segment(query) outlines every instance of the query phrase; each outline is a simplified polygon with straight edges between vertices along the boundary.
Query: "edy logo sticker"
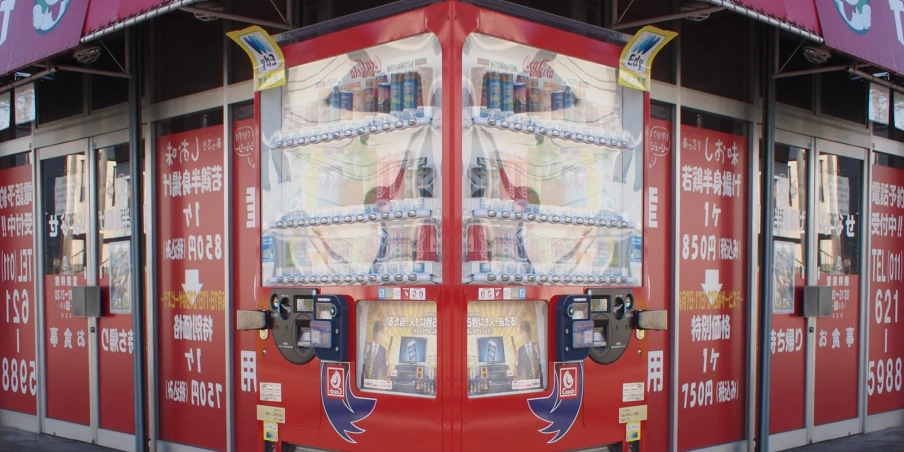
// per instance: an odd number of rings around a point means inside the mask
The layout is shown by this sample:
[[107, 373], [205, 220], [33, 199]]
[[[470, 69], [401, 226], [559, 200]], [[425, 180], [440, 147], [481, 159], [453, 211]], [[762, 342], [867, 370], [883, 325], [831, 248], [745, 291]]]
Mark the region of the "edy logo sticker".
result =
[[365, 430], [355, 425], [369, 416], [374, 410], [377, 399], [356, 397], [350, 390], [349, 377], [349, 362], [321, 362], [321, 388], [322, 402], [329, 422], [340, 437], [349, 443], [356, 443], [350, 435], [363, 433]]
[[280, 48], [265, 30], [258, 26], [252, 26], [245, 29], [226, 33], [231, 39], [241, 46], [251, 60], [255, 72], [254, 81], [256, 91], [282, 86], [286, 85], [285, 64], [284, 57]]
[[[871, 25], [871, 7], [868, 0], [834, 0], [835, 5], [839, 13], [848, 26], [857, 33], [863, 35], [868, 31]], [[890, 4], [896, 1], [892, 0]]]
[[674, 32], [662, 30], [652, 26], [645, 26], [639, 30], [624, 48], [619, 60], [620, 65], [619, 72], [618, 84], [625, 87], [647, 91], [650, 91], [650, 71], [654, 58], [663, 47], [678, 34]]
[[583, 381], [583, 362], [556, 362], [555, 367], [555, 388], [549, 395], [528, 400], [529, 407], [536, 417], [546, 422], [547, 426], [538, 431], [542, 433], [554, 435], [547, 444], [556, 443], [566, 435], [574, 423], [582, 403]]
[[51, 31], [59, 22], [67, 10], [71, 0], [35, 0], [35, 4], [33, 8], [33, 25], [36, 31], [40, 34], [45, 34]]

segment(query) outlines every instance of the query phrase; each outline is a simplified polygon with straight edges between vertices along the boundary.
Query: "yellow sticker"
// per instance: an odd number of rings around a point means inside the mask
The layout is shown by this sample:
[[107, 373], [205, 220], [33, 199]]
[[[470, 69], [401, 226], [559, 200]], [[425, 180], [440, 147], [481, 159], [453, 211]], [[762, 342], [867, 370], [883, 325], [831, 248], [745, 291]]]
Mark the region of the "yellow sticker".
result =
[[254, 83], [255, 91], [259, 91], [286, 85], [285, 60], [281, 49], [267, 32], [259, 26], [251, 26], [244, 29], [226, 33], [230, 38], [242, 47], [251, 60], [254, 71]]
[[626, 423], [634, 421], [642, 421], [647, 420], [647, 405], [640, 405], [638, 406], [625, 407], [619, 409], [619, 423]]
[[641, 440], [641, 426], [640, 422], [627, 422], [626, 425], [626, 442], [633, 442]]
[[651, 68], [655, 57], [662, 48], [678, 34], [674, 32], [664, 30], [651, 26], [645, 26], [636, 33], [624, 48], [619, 59], [619, 70], [618, 85], [626, 87], [646, 91], [650, 91], [651, 77]]
[[280, 424], [285, 423], [285, 410], [284, 408], [261, 405], [257, 405], [257, 420], [262, 421], [268, 421], [278, 423]]
[[265, 421], [263, 424], [263, 440], [273, 442], [278, 442], [278, 425], [277, 423]]

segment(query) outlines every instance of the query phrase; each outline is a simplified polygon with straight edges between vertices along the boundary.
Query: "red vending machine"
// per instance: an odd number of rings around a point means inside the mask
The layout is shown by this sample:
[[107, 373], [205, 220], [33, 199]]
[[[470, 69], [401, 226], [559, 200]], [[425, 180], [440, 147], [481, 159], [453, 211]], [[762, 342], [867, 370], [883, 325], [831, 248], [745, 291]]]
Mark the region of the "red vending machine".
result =
[[643, 311], [643, 154], [648, 95], [618, 86], [618, 59], [627, 40], [624, 35], [584, 26], [565, 31], [572, 23], [506, 3], [496, 2], [403, 2], [277, 37], [287, 62], [287, 85], [261, 92], [255, 100], [261, 140], [261, 256], [258, 310], [239, 312], [237, 327], [260, 330], [257, 341], [258, 429], [263, 450], [562, 450], [599, 447], [603, 450], [642, 450], [646, 416], [645, 393], [647, 361], [644, 329], [664, 328], [664, 311]]

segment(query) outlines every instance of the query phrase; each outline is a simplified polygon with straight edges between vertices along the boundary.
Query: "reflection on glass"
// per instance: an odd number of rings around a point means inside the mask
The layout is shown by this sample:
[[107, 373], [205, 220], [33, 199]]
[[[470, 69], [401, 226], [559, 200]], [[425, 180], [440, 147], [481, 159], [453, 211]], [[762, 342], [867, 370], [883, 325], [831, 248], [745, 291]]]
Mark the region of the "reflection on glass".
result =
[[773, 178], [774, 212], [774, 265], [773, 269], [774, 285], [773, 313], [793, 313], [795, 309], [795, 289], [798, 281], [802, 283], [805, 275], [805, 263], [807, 180], [806, 150], [776, 143], [775, 156], [775, 172]]
[[99, 273], [101, 284], [109, 289], [109, 313], [131, 313], [130, 287], [131, 282], [130, 237], [131, 218], [130, 205], [130, 169], [129, 164], [130, 156], [128, 144], [114, 146], [97, 150], [97, 189], [98, 241], [100, 250]]
[[84, 273], [86, 261], [87, 202], [86, 171], [86, 160], [84, 154], [77, 154], [47, 159], [42, 162], [43, 218], [43, 228], [45, 275], [77, 275]]
[[862, 161], [853, 158], [824, 154], [819, 157], [817, 206], [818, 210], [817, 222], [818, 232], [818, 259], [820, 272], [828, 274], [854, 275], [859, 274], [860, 248], [860, 240], [859, 236], [862, 226], [861, 207]]
[[262, 238], [263, 272], [265, 284], [350, 284], [427, 283], [440, 281], [439, 253], [441, 178], [440, 88], [441, 54], [437, 38], [429, 33], [288, 69], [288, 86], [262, 93], [262, 176], [264, 229]]
[[467, 38], [463, 53], [464, 101], [462, 170], [463, 174], [463, 282], [570, 284], [596, 283], [638, 285], [642, 261], [641, 217], [643, 94], [617, 86], [617, 69], [474, 33]]

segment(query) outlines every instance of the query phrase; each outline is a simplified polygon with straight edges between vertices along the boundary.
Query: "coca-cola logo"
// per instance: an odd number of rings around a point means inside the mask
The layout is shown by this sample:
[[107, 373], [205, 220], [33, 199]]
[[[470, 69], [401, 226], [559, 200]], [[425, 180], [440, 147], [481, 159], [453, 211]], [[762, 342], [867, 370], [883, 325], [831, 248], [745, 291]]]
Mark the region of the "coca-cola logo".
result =
[[378, 57], [374, 56], [372, 60], [363, 60], [359, 59], [355, 61], [355, 66], [350, 70], [349, 74], [351, 78], [363, 78], [372, 76], [377, 73], [382, 72], [382, 64]]
[[551, 66], [550, 61], [546, 59], [540, 61], [534, 60], [529, 56], [525, 58], [523, 65], [523, 71], [531, 75], [529, 76], [545, 78], [555, 78], [555, 72]]

